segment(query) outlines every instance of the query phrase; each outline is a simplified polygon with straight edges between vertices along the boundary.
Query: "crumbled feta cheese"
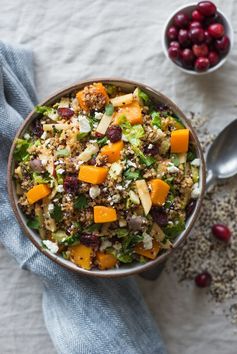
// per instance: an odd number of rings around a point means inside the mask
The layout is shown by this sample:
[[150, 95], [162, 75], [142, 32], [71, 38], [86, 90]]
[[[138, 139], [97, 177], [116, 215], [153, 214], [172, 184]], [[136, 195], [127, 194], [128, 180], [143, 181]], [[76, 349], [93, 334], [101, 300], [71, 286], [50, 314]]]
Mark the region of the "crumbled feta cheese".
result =
[[44, 166], [46, 166], [48, 161], [48, 159], [46, 158], [41, 158], [41, 164]]
[[95, 185], [95, 186], [90, 187], [89, 192], [90, 197], [93, 199], [94, 199], [98, 196], [99, 196], [101, 192], [99, 186]]
[[136, 168], [137, 167], [135, 163], [129, 160], [127, 160], [127, 164], [126, 162], [127, 166], [134, 167]]
[[152, 238], [150, 235], [145, 232], [144, 231], [142, 235], [143, 237], [143, 241], [144, 249], [147, 250], [151, 249], [153, 245]]
[[125, 227], [127, 224], [126, 220], [124, 219], [120, 219], [119, 222], [119, 227]]
[[30, 138], [30, 137], [29, 133], [25, 133], [24, 135], [24, 139], [29, 140]]
[[57, 121], [59, 116], [58, 115], [57, 110], [56, 113], [53, 109], [52, 112], [47, 113], [47, 115], [51, 120], [56, 121]]
[[63, 185], [58, 185], [57, 188], [57, 192], [61, 193], [65, 192], [64, 191]]
[[153, 147], [152, 143], [151, 145], [150, 143], [148, 146], [148, 149], [152, 149]]
[[58, 108], [68, 108], [70, 104], [70, 101], [68, 97], [65, 97], [61, 98], [61, 99], [59, 103]]
[[103, 118], [103, 113], [99, 112], [95, 112], [94, 118], [98, 120], [101, 120], [102, 116]]
[[44, 140], [47, 138], [47, 133], [48, 132], [44, 131], [40, 138]]
[[124, 187], [122, 185], [118, 185], [117, 184], [116, 189], [120, 191], [124, 190]]
[[51, 212], [54, 210], [54, 205], [55, 204], [51, 203], [49, 204], [48, 205], [48, 211]]
[[112, 246], [112, 242], [111, 242], [108, 240], [102, 240], [100, 248], [100, 251], [103, 251], [107, 248]]
[[195, 159], [191, 162], [192, 167], [193, 166], [199, 167], [201, 162], [199, 158], [197, 158]]
[[167, 166], [167, 171], [170, 173], [178, 173], [179, 172], [179, 168], [176, 167], [173, 163], [169, 163], [168, 168]]
[[55, 254], [56, 253], [58, 252], [59, 248], [57, 244], [49, 240], [43, 240], [42, 242], [49, 251]]
[[119, 202], [121, 198], [120, 195], [116, 194], [114, 195], [113, 195], [111, 199], [113, 204], [118, 203]]
[[109, 173], [109, 174], [112, 179], [117, 179], [118, 176], [120, 176], [123, 170], [123, 166], [122, 164], [118, 162], [114, 162], [114, 164], [113, 162], [110, 168]]
[[195, 183], [193, 186], [191, 194], [191, 198], [196, 199], [200, 196], [200, 189], [198, 183]]
[[58, 175], [59, 174], [62, 174], [66, 171], [64, 169], [60, 168], [57, 170]]
[[87, 133], [91, 131], [91, 127], [89, 122], [87, 118], [85, 117], [87, 116], [79, 115], [78, 118], [79, 123], [80, 133]]
[[122, 247], [121, 243], [119, 242], [115, 242], [115, 244], [113, 246], [116, 251], [120, 251]]

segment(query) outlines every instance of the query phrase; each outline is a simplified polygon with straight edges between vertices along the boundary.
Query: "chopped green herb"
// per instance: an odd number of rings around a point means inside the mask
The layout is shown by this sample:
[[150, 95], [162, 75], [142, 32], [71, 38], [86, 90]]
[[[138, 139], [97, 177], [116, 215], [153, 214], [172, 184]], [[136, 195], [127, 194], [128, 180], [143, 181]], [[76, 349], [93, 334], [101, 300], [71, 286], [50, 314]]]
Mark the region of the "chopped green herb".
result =
[[114, 106], [110, 103], [105, 106], [105, 111], [106, 115], [111, 116], [113, 115], [114, 111]]
[[147, 260], [144, 256], [140, 256], [138, 261], [140, 262], [138, 263], [144, 264], [148, 262], [148, 258]]
[[178, 167], [180, 163], [179, 156], [176, 154], [171, 154], [171, 162], [177, 167]]
[[131, 169], [127, 169], [124, 173], [124, 177], [128, 180], [136, 180], [140, 178], [141, 178], [141, 171], [139, 170], [132, 171]]
[[161, 128], [161, 118], [159, 112], [154, 111], [154, 112], [151, 113], [152, 118], [152, 122], [151, 120], [152, 125], [158, 127], [160, 130]]
[[116, 234], [118, 238], [122, 238], [127, 236], [129, 232], [128, 229], [124, 228], [119, 228], [121, 229], [117, 229]]
[[119, 118], [119, 125], [121, 126], [123, 133], [131, 145], [135, 146], [139, 146], [141, 143], [141, 138], [144, 137], [145, 132], [144, 129], [141, 124], [131, 125], [124, 115]]
[[182, 220], [177, 219], [177, 220], [174, 221], [173, 224], [168, 224], [164, 229], [165, 234], [170, 238], [174, 238], [180, 234], [184, 229], [185, 231], [185, 222]]
[[51, 180], [49, 176], [47, 175], [41, 175], [40, 173], [34, 172], [33, 171], [32, 178], [33, 176], [33, 181], [37, 184], [46, 184], [50, 182]]
[[101, 224], [91, 224], [91, 225], [87, 227], [84, 231], [89, 232], [98, 231], [100, 228]]
[[109, 85], [105, 85], [106, 89], [107, 92], [109, 96], [115, 96], [117, 94], [117, 90], [116, 86], [108, 84]]
[[74, 203], [74, 208], [79, 210], [81, 209], [85, 209], [87, 207], [88, 203], [86, 196], [83, 194], [79, 194]]
[[69, 156], [70, 153], [68, 149], [64, 148], [66, 149], [57, 150], [56, 152], [56, 156], [59, 157], [65, 157]]
[[26, 161], [29, 157], [29, 152], [28, 154], [27, 150], [30, 146], [30, 142], [24, 139], [17, 139], [16, 144], [16, 146], [13, 154], [15, 161], [19, 162], [22, 161]]
[[67, 245], [71, 245], [80, 240], [80, 234], [78, 233], [74, 235], [71, 235], [61, 241], [61, 243]]
[[196, 154], [195, 151], [188, 151], [187, 156], [187, 161], [191, 161], [195, 159], [196, 158]]
[[36, 112], [39, 113], [44, 114], [42, 115], [48, 116], [50, 114], [54, 114], [55, 112], [53, 108], [52, 107], [44, 106], [36, 106], [35, 109]]
[[148, 95], [143, 91], [139, 88], [138, 89], [138, 96], [140, 100], [143, 100], [141, 101], [145, 104], [148, 104], [150, 100]]
[[86, 132], [82, 133], [78, 133], [77, 136], [77, 141], [83, 140], [84, 138], [88, 136], [88, 133], [84, 133]]
[[108, 143], [108, 139], [105, 135], [104, 137], [100, 138], [97, 139], [97, 142], [100, 147], [101, 147], [107, 144]]
[[37, 231], [40, 227], [40, 222], [39, 217], [35, 217], [27, 221], [27, 226], [31, 228], [32, 229], [36, 229]]
[[134, 146], [133, 149], [137, 156], [139, 156], [140, 162], [144, 164], [148, 167], [149, 167], [156, 162], [156, 159], [154, 157], [150, 156], [143, 155], [145, 154], [138, 148]]
[[63, 219], [63, 213], [60, 205], [54, 205], [54, 209], [53, 210], [50, 214], [53, 219], [58, 223], [59, 222]]
[[130, 263], [134, 260], [133, 259], [132, 255], [128, 254], [123, 254], [119, 253], [117, 256], [117, 258], [120, 262], [125, 263]]

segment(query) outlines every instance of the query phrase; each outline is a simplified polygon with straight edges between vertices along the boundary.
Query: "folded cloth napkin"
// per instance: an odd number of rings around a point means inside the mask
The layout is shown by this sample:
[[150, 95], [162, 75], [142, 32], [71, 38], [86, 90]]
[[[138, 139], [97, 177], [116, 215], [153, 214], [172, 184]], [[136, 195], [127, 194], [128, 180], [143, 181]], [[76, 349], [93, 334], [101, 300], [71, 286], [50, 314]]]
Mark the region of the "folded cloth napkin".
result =
[[46, 325], [58, 353], [69, 354], [118, 354], [122, 353], [133, 354], [164, 354], [165, 350], [156, 325], [148, 310], [133, 278], [117, 280], [102, 279], [80, 276], [60, 267], [38, 251], [22, 232], [19, 227], [9, 204], [6, 187], [6, 180], [7, 160], [11, 144], [17, 129], [37, 101], [33, 78], [32, 53], [20, 47], [15, 48], [0, 42], [0, 138], [1, 146], [0, 163], [1, 167], [0, 172], [0, 240], [5, 247], [15, 258], [22, 268], [29, 270], [38, 275], [44, 283], [43, 304], [43, 311]]

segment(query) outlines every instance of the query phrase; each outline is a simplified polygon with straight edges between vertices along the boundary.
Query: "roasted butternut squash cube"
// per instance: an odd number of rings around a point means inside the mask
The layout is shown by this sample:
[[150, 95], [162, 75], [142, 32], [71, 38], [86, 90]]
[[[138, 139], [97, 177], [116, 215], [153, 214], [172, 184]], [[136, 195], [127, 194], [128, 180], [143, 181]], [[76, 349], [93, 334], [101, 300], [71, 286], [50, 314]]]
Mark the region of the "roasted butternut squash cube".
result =
[[147, 250], [144, 247], [143, 243], [139, 243], [139, 244], [135, 246], [135, 252], [140, 255], [150, 259], [155, 259], [157, 256], [159, 252], [160, 248], [159, 243], [155, 240], [153, 240], [153, 245], [151, 249]]
[[117, 262], [117, 261], [116, 257], [111, 254], [106, 253], [102, 252], [97, 252], [96, 254], [96, 258], [99, 269], [103, 270], [108, 269], [114, 268]]
[[151, 200], [153, 205], [161, 205], [165, 203], [166, 199], [170, 189], [170, 187], [167, 183], [160, 179], [154, 179], [150, 181], [151, 191]]
[[100, 167], [87, 165], [81, 165], [79, 170], [78, 179], [81, 181], [93, 184], [102, 184], [105, 180], [107, 176], [108, 170], [108, 169], [104, 167]]
[[82, 268], [88, 270], [90, 270], [92, 265], [92, 258], [94, 253], [93, 249], [82, 244], [77, 244], [79, 245], [74, 245], [69, 247], [68, 249], [70, 253], [70, 260], [77, 265]]
[[189, 141], [189, 129], [179, 129], [171, 132], [171, 137], [170, 141], [171, 145], [171, 153], [185, 153], [188, 151]]
[[30, 189], [26, 194], [29, 204], [33, 204], [39, 200], [43, 199], [51, 193], [51, 190], [47, 184], [38, 184]]
[[112, 143], [108, 145], [103, 146], [100, 151], [101, 155], [109, 157], [108, 158], [108, 162], [111, 163], [118, 161], [121, 157], [121, 152], [124, 147], [124, 144], [122, 140], [119, 141], [115, 143]]
[[94, 206], [94, 222], [96, 223], [100, 223], [113, 222], [117, 220], [117, 216], [116, 209], [112, 208], [113, 207], [98, 206]]
[[114, 119], [113, 124], [117, 124], [119, 123], [119, 119], [121, 116], [125, 116], [128, 121], [133, 125], [138, 124], [142, 124], [142, 115], [141, 108], [139, 104], [135, 99], [133, 102], [129, 104], [119, 108], [117, 112], [114, 115]]

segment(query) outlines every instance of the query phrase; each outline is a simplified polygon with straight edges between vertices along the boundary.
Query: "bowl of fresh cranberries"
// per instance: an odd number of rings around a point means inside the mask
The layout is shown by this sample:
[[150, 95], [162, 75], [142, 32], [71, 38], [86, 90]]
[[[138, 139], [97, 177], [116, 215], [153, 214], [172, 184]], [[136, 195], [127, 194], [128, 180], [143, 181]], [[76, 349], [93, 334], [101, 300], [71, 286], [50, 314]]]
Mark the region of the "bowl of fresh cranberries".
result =
[[233, 46], [233, 30], [230, 22], [224, 13], [219, 10], [213, 2], [209, 1], [200, 1], [199, 3], [187, 5], [175, 11], [169, 18], [164, 28], [163, 39], [163, 48], [166, 55], [173, 63], [183, 71], [187, 73], [197, 75], [210, 73], [216, 70], [222, 66], [226, 60]]

